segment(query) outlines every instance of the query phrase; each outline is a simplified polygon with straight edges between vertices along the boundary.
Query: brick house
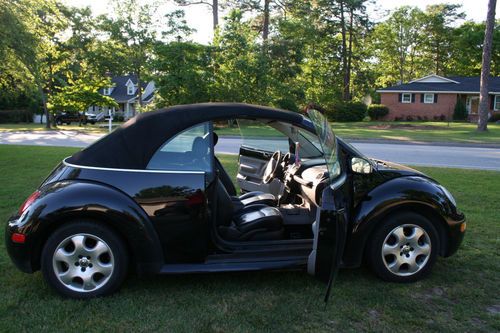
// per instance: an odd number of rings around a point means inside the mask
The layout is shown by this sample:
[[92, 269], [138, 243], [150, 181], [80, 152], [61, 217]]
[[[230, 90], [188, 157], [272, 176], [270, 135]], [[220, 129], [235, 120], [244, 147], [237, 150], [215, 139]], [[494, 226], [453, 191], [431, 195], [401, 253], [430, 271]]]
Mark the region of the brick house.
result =
[[[417, 120], [444, 120], [452, 119], [453, 112], [458, 98], [462, 99], [467, 108], [469, 121], [477, 121], [478, 115], [479, 96], [480, 86], [480, 77], [443, 77], [436, 75], [430, 75], [410, 82], [377, 90], [381, 96], [381, 104], [386, 105], [389, 109], [389, 114], [384, 118], [387, 120], [406, 120], [410, 119]], [[489, 100], [488, 102], [490, 113], [500, 113], [500, 77], [490, 77], [489, 86]]]

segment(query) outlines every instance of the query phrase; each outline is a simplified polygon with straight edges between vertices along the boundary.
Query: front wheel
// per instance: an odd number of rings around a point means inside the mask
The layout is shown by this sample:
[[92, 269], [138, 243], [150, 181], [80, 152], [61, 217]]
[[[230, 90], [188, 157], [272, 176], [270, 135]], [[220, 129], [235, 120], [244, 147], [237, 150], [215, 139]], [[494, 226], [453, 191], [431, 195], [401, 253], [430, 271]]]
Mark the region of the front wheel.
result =
[[43, 249], [41, 266], [44, 277], [50, 286], [62, 295], [73, 298], [89, 298], [107, 295], [117, 290], [122, 283], [127, 273], [127, 258], [123, 241], [112, 231], [104, 226], [92, 221], [77, 221], [63, 226], [55, 231], [48, 239]]
[[387, 281], [400, 282], [411, 282], [419, 280], [429, 274], [435, 262], [439, 248], [439, 238], [436, 230], [431, 221], [421, 215], [411, 212], [404, 212], [390, 216], [380, 228], [376, 230], [369, 244], [367, 255], [373, 270], [378, 276]]

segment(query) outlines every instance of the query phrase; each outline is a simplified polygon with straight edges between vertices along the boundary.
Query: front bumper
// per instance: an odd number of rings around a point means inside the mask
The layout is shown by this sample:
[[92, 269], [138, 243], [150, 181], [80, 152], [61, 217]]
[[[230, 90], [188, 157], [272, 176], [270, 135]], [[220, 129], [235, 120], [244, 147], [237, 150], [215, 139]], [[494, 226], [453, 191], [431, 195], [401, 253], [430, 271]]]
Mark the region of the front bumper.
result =
[[26, 273], [33, 273], [34, 269], [32, 261], [32, 242], [28, 234], [25, 242], [21, 244], [13, 242], [11, 238], [13, 233], [19, 232], [16, 223], [18, 219], [10, 219], [6, 225], [5, 234], [5, 242], [8, 253], [12, 261], [18, 269]]
[[465, 234], [466, 219], [464, 214], [458, 214], [447, 221], [449, 226], [448, 233], [448, 242], [446, 250], [444, 253], [444, 257], [450, 256], [456, 253], [462, 242]]

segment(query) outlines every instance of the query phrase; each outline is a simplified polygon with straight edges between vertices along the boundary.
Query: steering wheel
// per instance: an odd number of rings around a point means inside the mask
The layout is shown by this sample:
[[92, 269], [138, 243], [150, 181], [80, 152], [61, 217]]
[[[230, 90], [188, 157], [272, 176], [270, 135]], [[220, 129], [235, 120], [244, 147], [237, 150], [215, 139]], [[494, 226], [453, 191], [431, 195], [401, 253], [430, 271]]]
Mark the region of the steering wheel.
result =
[[281, 157], [281, 153], [278, 149], [278, 151], [274, 152], [270, 159], [267, 163], [265, 167], [265, 169], [263, 177], [263, 181], [265, 184], [269, 184], [275, 177], [280, 166]]
[[292, 161], [291, 160], [291, 153], [289, 152], [285, 154], [282, 159], [283, 163], [285, 167], [289, 165]]

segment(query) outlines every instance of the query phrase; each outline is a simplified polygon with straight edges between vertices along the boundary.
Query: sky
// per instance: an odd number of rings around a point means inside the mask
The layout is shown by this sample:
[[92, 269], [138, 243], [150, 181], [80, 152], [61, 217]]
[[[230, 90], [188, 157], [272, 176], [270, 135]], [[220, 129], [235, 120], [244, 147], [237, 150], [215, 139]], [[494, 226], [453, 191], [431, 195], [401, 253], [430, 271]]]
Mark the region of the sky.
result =
[[[419, 7], [424, 10], [427, 5], [442, 3], [448, 3], [461, 4], [463, 12], [465, 12], [467, 20], [473, 20], [478, 22], [486, 20], [487, 6], [488, 0], [456, 0], [452, 1], [448, 0], [376, 0], [369, 6], [368, 11], [373, 21], [378, 21], [384, 18], [387, 12], [400, 6], [406, 5]], [[196, 29], [196, 32], [190, 37], [196, 42], [207, 44], [212, 40], [212, 18], [210, 8], [204, 5], [193, 5], [195, 6], [182, 7], [186, 13], [186, 19], [190, 27]], [[81, 7], [90, 6], [95, 15], [112, 13], [111, 1], [101, 0], [63, 0], [66, 4], [77, 7]], [[167, 13], [179, 8], [173, 4], [168, 0], [163, 0], [164, 4], [159, 8], [158, 12]], [[500, 1], [496, 7], [497, 19], [500, 14]], [[153, 0], [138, 0], [144, 2], [150, 2]]]

